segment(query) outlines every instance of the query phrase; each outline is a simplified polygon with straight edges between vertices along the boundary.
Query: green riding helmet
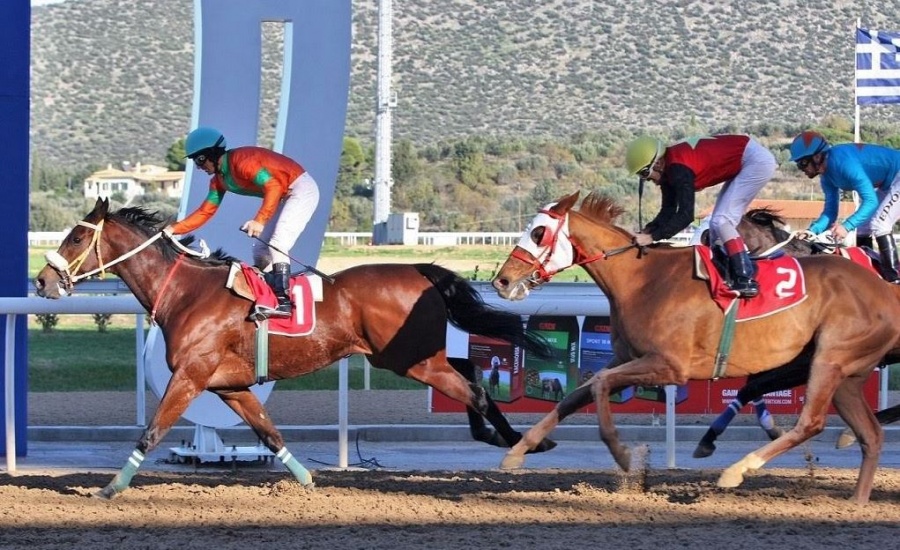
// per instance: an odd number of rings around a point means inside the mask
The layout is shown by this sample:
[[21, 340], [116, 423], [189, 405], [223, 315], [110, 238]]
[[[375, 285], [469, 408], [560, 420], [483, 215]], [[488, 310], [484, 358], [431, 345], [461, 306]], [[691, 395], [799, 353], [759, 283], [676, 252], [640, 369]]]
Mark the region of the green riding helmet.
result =
[[629, 144], [626, 153], [626, 166], [630, 174], [636, 174], [656, 161], [663, 152], [665, 148], [663, 142], [659, 139], [648, 136], [643, 136], [636, 139]]

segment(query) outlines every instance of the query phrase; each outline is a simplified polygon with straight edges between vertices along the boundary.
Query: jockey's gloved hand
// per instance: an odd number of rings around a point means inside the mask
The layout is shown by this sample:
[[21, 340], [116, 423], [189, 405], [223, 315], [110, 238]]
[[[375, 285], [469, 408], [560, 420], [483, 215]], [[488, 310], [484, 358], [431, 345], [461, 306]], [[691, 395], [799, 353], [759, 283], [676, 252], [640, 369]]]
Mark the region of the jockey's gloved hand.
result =
[[809, 242], [813, 242], [817, 241], [818, 236], [814, 233], [808, 230], [798, 231], [795, 235], [796, 239], [805, 241]]

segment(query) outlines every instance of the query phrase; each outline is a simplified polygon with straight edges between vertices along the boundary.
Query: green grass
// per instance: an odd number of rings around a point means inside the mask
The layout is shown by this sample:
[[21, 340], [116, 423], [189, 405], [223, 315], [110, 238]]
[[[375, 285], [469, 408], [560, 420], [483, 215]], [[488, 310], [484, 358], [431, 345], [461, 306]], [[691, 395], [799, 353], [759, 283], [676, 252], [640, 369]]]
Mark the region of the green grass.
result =
[[[28, 333], [29, 347], [29, 390], [35, 392], [102, 391], [134, 391], [136, 384], [135, 353], [135, 335], [131, 316], [113, 316], [114, 325], [102, 334], [93, 326], [90, 316], [61, 316], [60, 327], [49, 333], [42, 331], [32, 319]], [[276, 390], [337, 390], [339, 370], [335, 364], [314, 373], [293, 379], [280, 381], [276, 385]], [[370, 387], [374, 389], [423, 389], [423, 384], [380, 369], [370, 368]], [[349, 365], [349, 385], [351, 389], [364, 389], [364, 359], [360, 356], [352, 356]]]

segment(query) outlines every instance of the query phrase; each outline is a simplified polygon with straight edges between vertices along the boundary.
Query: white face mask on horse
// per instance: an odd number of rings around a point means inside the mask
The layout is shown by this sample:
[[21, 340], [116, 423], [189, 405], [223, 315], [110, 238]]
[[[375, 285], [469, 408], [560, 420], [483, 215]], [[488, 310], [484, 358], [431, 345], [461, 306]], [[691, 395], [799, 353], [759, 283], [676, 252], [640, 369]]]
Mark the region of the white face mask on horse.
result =
[[[537, 269], [532, 277], [535, 281], [546, 282], [557, 273], [573, 265], [575, 256], [573, 246], [569, 239], [568, 215], [559, 216], [550, 210], [557, 203], [550, 203], [540, 210], [527, 227], [516, 246], [529, 253], [534, 259]], [[537, 230], [542, 230], [538, 235]], [[529, 263], [533, 262], [528, 258]]]

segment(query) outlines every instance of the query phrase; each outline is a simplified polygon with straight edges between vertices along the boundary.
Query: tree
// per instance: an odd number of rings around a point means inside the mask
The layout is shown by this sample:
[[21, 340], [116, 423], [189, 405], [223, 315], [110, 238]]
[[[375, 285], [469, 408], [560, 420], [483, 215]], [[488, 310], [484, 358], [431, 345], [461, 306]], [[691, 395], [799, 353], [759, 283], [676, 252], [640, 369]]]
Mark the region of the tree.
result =
[[166, 162], [167, 169], [171, 171], [184, 171], [186, 167], [185, 154], [185, 138], [180, 138], [171, 145], [167, 151], [165, 160]]
[[359, 194], [363, 194], [360, 188], [364, 188], [365, 174], [370, 172], [366, 154], [358, 139], [345, 137], [343, 141], [343, 145], [335, 194], [335, 198], [343, 198]]
[[394, 184], [398, 186], [403, 186], [410, 182], [418, 173], [420, 169], [420, 165], [416, 150], [411, 141], [406, 139], [398, 142], [393, 149], [391, 171]]

